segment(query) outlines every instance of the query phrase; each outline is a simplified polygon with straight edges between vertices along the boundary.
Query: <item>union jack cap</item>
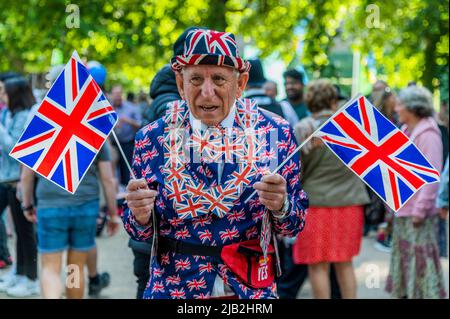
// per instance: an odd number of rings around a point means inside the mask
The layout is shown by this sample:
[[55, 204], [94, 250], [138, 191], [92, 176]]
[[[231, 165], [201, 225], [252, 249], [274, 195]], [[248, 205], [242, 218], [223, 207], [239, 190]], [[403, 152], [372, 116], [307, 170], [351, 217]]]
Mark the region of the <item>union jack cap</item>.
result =
[[232, 33], [222, 32], [212, 30], [198, 29], [189, 31], [184, 42], [184, 50], [183, 54], [174, 56], [171, 60], [171, 66], [174, 71], [179, 71], [184, 65], [199, 65], [203, 64], [210, 65], [227, 66], [235, 68], [240, 72], [245, 72], [249, 70], [250, 66], [249, 62], [242, 59], [239, 54], [235, 38]]

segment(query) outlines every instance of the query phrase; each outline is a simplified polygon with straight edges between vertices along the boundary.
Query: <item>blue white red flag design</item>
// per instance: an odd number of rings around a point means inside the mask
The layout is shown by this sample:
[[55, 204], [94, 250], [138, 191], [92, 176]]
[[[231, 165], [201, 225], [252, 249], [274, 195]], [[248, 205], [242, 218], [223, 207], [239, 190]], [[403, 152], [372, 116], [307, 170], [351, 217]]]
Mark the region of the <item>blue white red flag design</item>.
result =
[[99, 87], [80, 60], [76, 52], [74, 52], [68, 63], [53, 84], [20, 138], [10, 153], [12, 157], [39, 174], [71, 193], [75, 192], [85, 174], [117, 121], [117, 115]]
[[439, 182], [439, 173], [428, 161], [408, 137], [375, 108], [365, 97], [361, 96], [341, 109], [313, 134], [320, 137], [329, 148], [381, 198], [396, 212], [424, 185]]

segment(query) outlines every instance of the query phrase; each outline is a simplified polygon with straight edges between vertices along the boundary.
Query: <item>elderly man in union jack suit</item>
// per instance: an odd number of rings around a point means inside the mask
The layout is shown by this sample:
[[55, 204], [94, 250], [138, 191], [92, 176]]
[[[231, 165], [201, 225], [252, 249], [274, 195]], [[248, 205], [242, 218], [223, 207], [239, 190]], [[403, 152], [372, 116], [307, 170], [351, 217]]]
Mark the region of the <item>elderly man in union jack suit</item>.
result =
[[[190, 298], [250, 298], [255, 299], [278, 298], [274, 276], [276, 265], [276, 247], [271, 243], [272, 235], [294, 236], [303, 228], [308, 200], [300, 185], [299, 176], [299, 158], [296, 153], [276, 174], [270, 173], [289, 156], [297, 147], [292, 130], [287, 122], [276, 115], [260, 109], [253, 100], [240, 98], [248, 80], [249, 63], [240, 58], [233, 34], [194, 28], [187, 33], [182, 54], [175, 54], [171, 61], [179, 92], [182, 100], [169, 103], [166, 116], [142, 128], [136, 135], [133, 165], [133, 172], [136, 177], [127, 185], [126, 206], [123, 217], [126, 230], [134, 240], [154, 241], [155, 252], [150, 264], [150, 278], [143, 298], [185, 299]], [[251, 196], [256, 189], [257, 195]]]

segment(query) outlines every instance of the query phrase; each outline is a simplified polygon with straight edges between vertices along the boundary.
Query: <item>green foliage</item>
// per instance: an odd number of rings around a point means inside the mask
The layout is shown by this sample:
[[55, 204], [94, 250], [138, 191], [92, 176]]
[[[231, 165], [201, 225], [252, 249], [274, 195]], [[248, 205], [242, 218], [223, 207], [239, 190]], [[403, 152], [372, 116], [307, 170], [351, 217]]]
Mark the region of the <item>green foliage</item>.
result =
[[30, 0], [26, 1], [2, 3], [0, 11], [0, 70], [12, 69], [24, 72], [44, 72], [48, 70], [53, 48], [61, 49], [66, 60], [75, 48], [81, 56], [89, 60], [97, 60], [106, 66], [108, 71], [108, 82], [121, 82], [132, 87], [147, 87], [157, 70], [169, 62], [172, 52], [172, 44], [185, 28], [192, 25], [204, 25], [223, 29], [225, 25], [224, 13], [216, 12], [214, 19], [209, 13], [211, 7], [208, 1], [189, 0], [185, 1], [151, 0], [143, 1], [133, 0], [100, 1], [80, 0], [75, 3], [79, 7], [80, 21], [80, 28], [66, 28], [66, 21], [73, 12], [66, 12], [66, 7], [71, 2], [59, 0]]
[[[352, 19], [346, 19], [347, 35], [362, 52], [373, 52], [380, 72], [395, 86], [404, 86], [409, 81], [415, 80], [432, 89], [439, 85], [439, 77], [448, 67], [449, 42], [448, 38], [449, 32], [448, 18], [449, 2], [437, 0], [407, 0], [385, 1], [363, 0], [357, 7], [353, 8]], [[365, 8], [370, 5], [376, 5], [380, 10], [380, 24], [378, 28], [373, 26]]]
[[[234, 32], [241, 43], [250, 43], [258, 48], [263, 58], [275, 53], [287, 63], [294, 65], [300, 63], [314, 76], [338, 76], [330, 62], [330, 55], [337, 36], [342, 37], [359, 49], [363, 55], [373, 51], [379, 72], [394, 86], [403, 86], [410, 80], [418, 80], [430, 87], [437, 87], [448, 62], [448, 1], [399, 0], [393, 1], [353, 0], [170, 0], [126, 0], [104, 1], [78, 0], [75, 4], [79, 7], [80, 19], [80, 28], [67, 28], [66, 23], [72, 12], [66, 12], [66, 7], [72, 2], [63, 0], [25, 0], [21, 1], [0, 1], [0, 70], [12, 69], [23, 72], [45, 72], [49, 69], [53, 48], [61, 49], [65, 61], [75, 48], [83, 58], [102, 62], [108, 70], [108, 83], [119, 82], [134, 88], [147, 88], [155, 72], [169, 61], [172, 54], [172, 46], [176, 39], [186, 27], [196, 25]], [[371, 14], [365, 9], [372, 4], [379, 6], [381, 27], [377, 28], [367, 26]], [[302, 56], [298, 55], [299, 42], [303, 44]]]

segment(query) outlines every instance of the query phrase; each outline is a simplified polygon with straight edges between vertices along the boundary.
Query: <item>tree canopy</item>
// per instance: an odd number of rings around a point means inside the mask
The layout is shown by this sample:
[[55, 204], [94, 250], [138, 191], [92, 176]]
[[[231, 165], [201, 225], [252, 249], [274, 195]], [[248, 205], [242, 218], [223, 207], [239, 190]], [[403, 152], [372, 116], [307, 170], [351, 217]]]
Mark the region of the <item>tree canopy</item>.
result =
[[[61, 50], [66, 61], [74, 49], [89, 60], [96, 60], [107, 66], [109, 82], [121, 82], [132, 87], [147, 87], [156, 71], [169, 61], [172, 54], [172, 45], [185, 28], [194, 25], [233, 32], [239, 36], [240, 43], [250, 43], [258, 48], [262, 58], [275, 53], [287, 63], [302, 63], [313, 76], [320, 76], [329, 63], [329, 57], [336, 37], [344, 38], [363, 54], [373, 54], [378, 72], [395, 86], [403, 86], [410, 80], [420, 81], [429, 88], [438, 87], [440, 78], [448, 64], [448, 1], [432, 0], [428, 1], [414, 0], [381, 1], [367, 0], [280, 0], [127, 0], [101, 1], [79, 0], [72, 8], [69, 1], [57, 0], [24, 0], [20, 1], [2, 1], [0, 8], [0, 70], [14, 70], [22, 72], [44, 72], [49, 69], [52, 53], [55, 48]], [[79, 11], [79, 27], [67, 28], [76, 18], [77, 7]], [[379, 24], [371, 15], [375, 15], [367, 8], [379, 9]], [[299, 42], [303, 47], [302, 52], [298, 50]]]

